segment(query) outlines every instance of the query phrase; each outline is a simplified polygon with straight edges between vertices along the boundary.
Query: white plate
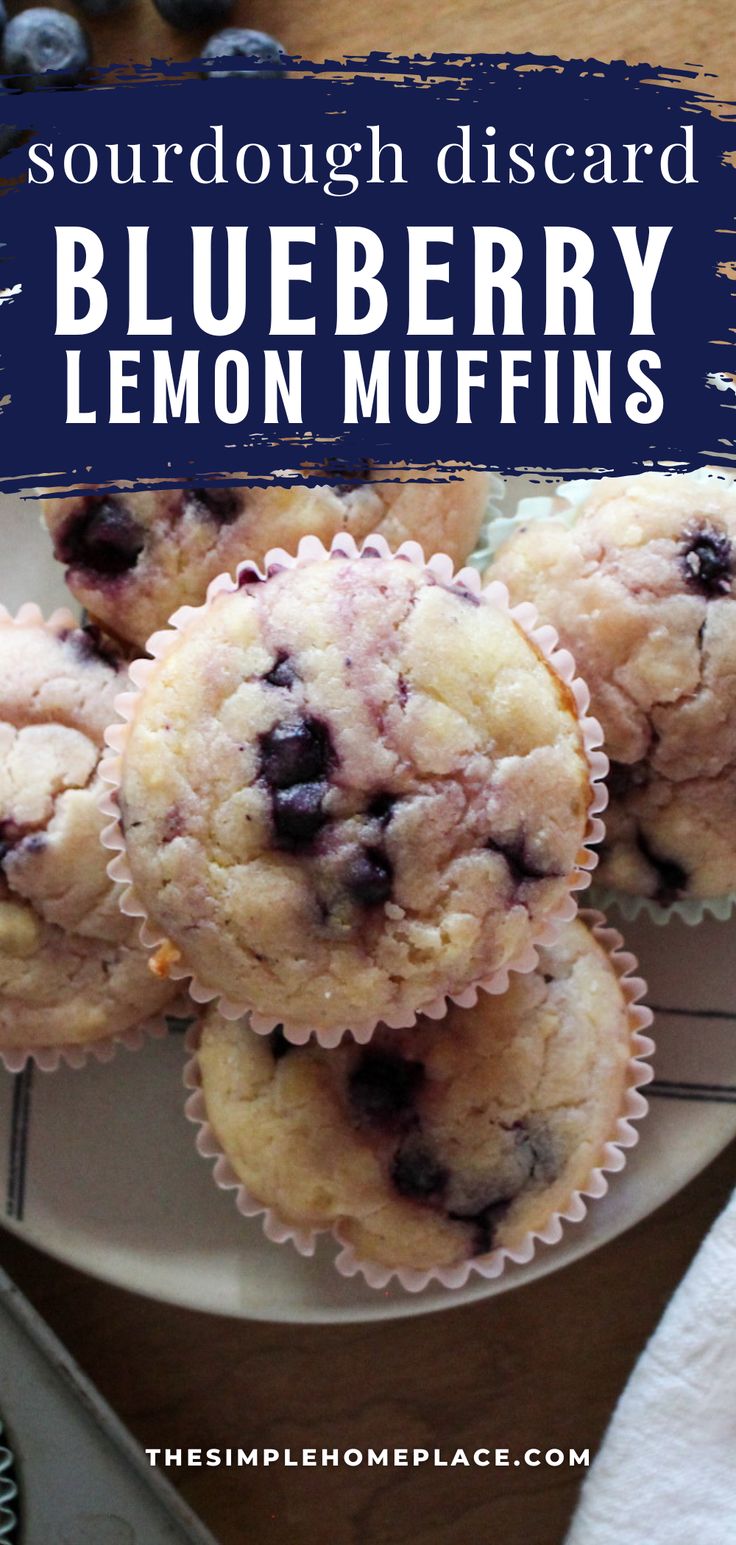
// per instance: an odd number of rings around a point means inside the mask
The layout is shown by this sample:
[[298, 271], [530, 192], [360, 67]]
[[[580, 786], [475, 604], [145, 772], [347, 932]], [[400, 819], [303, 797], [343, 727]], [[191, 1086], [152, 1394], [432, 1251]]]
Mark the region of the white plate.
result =
[[[0, 1071], [0, 1184], [7, 1227], [52, 1254], [111, 1282], [181, 1305], [258, 1319], [298, 1322], [356, 1321], [411, 1315], [485, 1298], [558, 1268], [612, 1238], [648, 1214], [694, 1176], [736, 1133], [736, 1008], [732, 969], [736, 923], [706, 922], [694, 930], [677, 921], [662, 929], [643, 919], [625, 930], [650, 984], [650, 1002], [659, 1008], [655, 1028], [658, 1048], [651, 1114], [641, 1125], [641, 1141], [602, 1202], [594, 1203], [583, 1225], [568, 1225], [560, 1246], [540, 1249], [532, 1262], [490, 1283], [477, 1278], [456, 1293], [432, 1288], [413, 1296], [393, 1287], [376, 1294], [357, 1279], [343, 1281], [330, 1265], [335, 1247], [323, 1240], [313, 1261], [264, 1240], [258, 1220], [246, 1221], [236, 1212], [232, 1195], [214, 1189], [207, 1164], [194, 1151], [194, 1130], [183, 1116], [182, 1068], [185, 1059], [181, 1036], [148, 1045], [139, 1053], [119, 1052], [111, 1064], [47, 1075], [35, 1071], [12, 1077]], [[47, 611], [66, 599], [63, 584], [38, 521], [37, 505], [0, 498], [0, 525], [6, 562], [0, 582], [0, 599], [14, 610], [23, 600], [34, 599]]]

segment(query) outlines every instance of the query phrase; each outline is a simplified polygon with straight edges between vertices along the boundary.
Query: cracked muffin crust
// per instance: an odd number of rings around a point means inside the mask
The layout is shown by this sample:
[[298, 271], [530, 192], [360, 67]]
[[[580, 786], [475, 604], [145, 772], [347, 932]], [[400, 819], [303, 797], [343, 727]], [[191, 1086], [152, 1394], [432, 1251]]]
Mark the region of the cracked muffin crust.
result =
[[95, 628], [77, 628], [68, 614], [58, 614], [46, 625], [33, 613], [24, 623], [0, 613], [0, 1049], [88, 1042], [119, 1033], [160, 1009], [172, 995], [170, 986], [153, 978], [131, 922], [121, 915], [100, 841], [98, 768], [105, 729], [114, 717], [114, 699], [126, 684], [126, 668], [109, 643]]
[[339, 1225], [341, 1238], [365, 1261], [424, 1269], [452, 1265], [500, 1247], [516, 1248], [529, 1231], [539, 1230], [585, 1185], [612, 1135], [623, 1106], [632, 1034], [624, 994], [609, 955], [580, 920], [568, 925], [555, 946], [541, 949], [537, 971], [513, 978], [507, 994], [494, 998], [481, 993], [474, 1009], [452, 1008], [439, 1024], [421, 1018], [413, 1028], [397, 1032], [380, 1029], [366, 1048], [345, 1041], [335, 1050], [291, 1046], [278, 1031], [265, 1038], [209, 1009], [203, 1025], [198, 1060], [207, 1118], [232, 1167], [252, 1195], [292, 1227], [323, 1228]]
[[133, 888], [153, 927], [170, 942], [162, 950], [200, 983], [292, 1032], [368, 1030], [379, 1020], [407, 1024], [415, 1012], [522, 957], [566, 898], [586, 830], [591, 795], [585, 745], [572, 693], [509, 614], [460, 586], [445, 584], [405, 559], [334, 557], [283, 570], [260, 582], [246, 569], [236, 591], [221, 592], [186, 623], [163, 658], [148, 667], [121, 758], [118, 802]]
[[492, 481], [481, 471], [454, 477], [449, 469], [428, 470], [417, 483], [397, 469], [389, 482], [369, 476], [333, 486], [207, 488], [146, 493], [100, 493], [44, 503], [45, 517], [57, 558], [66, 565], [66, 580], [77, 599], [120, 637], [143, 648], [151, 633], [164, 626], [179, 605], [201, 603], [210, 580], [223, 571], [232, 572], [243, 559], [261, 563], [268, 549], [279, 546], [294, 554], [303, 535], [316, 534], [328, 547], [333, 536], [348, 531], [359, 543], [369, 534], [380, 531], [393, 547], [408, 539], [419, 540], [427, 554], [444, 551], [460, 567], [476, 544]]
[[681, 898], [715, 898], [736, 890], [736, 484], [714, 478], [702, 481], [676, 474], [649, 473], [631, 478], [603, 479], [585, 499], [571, 525], [553, 518], [522, 524], [501, 548], [487, 575], [506, 582], [513, 600], [530, 599], [571, 650], [592, 694], [592, 710], [602, 722], [611, 767], [606, 832], [597, 878], [621, 890], [650, 898], [666, 907]]

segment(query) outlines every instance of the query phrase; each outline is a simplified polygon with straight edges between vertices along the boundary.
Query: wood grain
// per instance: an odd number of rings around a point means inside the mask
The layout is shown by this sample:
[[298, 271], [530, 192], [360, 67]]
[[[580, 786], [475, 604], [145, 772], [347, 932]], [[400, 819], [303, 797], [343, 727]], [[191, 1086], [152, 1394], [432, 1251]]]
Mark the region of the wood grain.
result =
[[[0, 1262], [40, 1310], [144, 1446], [336, 1446], [510, 1447], [513, 1456], [533, 1445], [595, 1450], [626, 1378], [709, 1225], [725, 1202], [735, 1179], [736, 1144], [690, 1187], [622, 1239], [546, 1279], [478, 1305], [379, 1326], [289, 1327], [236, 1321], [170, 1308], [101, 1284], [41, 1256], [0, 1232]], [[169, 1469], [168, 1473], [223, 1545], [389, 1545], [560, 1545], [584, 1471], [561, 1469], [284, 1469]]]
[[[735, 1146], [683, 1193], [623, 1239], [560, 1273], [483, 1305], [377, 1327], [288, 1328], [211, 1318], [155, 1304], [92, 1281], [1, 1235], [0, 1258], [144, 1445], [413, 1445], [596, 1448], [624, 1381], [712, 1219], [726, 1200], [734, 1179]], [[581, 1475], [565, 1470], [286, 1470], [170, 1471], [172, 1477], [223, 1545], [459, 1545], [502, 1539], [506, 1545], [560, 1545]], [[396, 53], [487, 50], [698, 64], [720, 75], [713, 94], [736, 95], [736, 10], [725, 0], [681, 0], [677, 6], [647, 5], [638, 0], [580, 5], [579, 0], [551, 0], [523, 6], [500, 0], [375, 1], [362, 7], [343, 0], [267, 0], [257, 9], [239, 0], [234, 14], [244, 23], [272, 32], [290, 52], [317, 59], [386, 48]], [[167, 27], [147, 0], [137, 0], [127, 11], [93, 28], [97, 64], [192, 56], [206, 34], [184, 36]]]

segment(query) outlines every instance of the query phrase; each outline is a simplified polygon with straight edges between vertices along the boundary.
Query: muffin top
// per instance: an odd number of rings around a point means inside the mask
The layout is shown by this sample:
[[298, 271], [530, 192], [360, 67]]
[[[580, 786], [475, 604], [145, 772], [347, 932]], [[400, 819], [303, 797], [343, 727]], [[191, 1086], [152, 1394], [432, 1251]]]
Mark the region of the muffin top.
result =
[[19, 623], [0, 613], [0, 1046], [76, 1041], [115, 1031], [137, 1022], [172, 997], [170, 985], [155, 981], [136, 939], [134, 925], [121, 915], [114, 887], [108, 878], [100, 834], [104, 822], [96, 805], [102, 788], [98, 772], [105, 729], [115, 717], [114, 699], [127, 683], [126, 664], [96, 628], [77, 628], [68, 614], [58, 612], [47, 625], [32, 608]]
[[592, 708], [603, 724], [607, 752], [612, 760], [606, 846], [602, 851], [599, 878], [666, 903], [683, 896], [718, 896], [736, 887], [736, 484], [724, 480], [649, 473], [630, 478], [604, 479], [593, 487], [570, 522], [552, 518], [523, 524], [501, 548], [487, 576], [504, 580], [514, 600], [530, 599], [571, 650], [591, 691]]
[[512, 979], [508, 992], [498, 997], [481, 993], [474, 1008], [451, 1007], [442, 1022], [420, 1019], [412, 1029], [388, 1032], [381, 1027], [366, 1048], [345, 1041], [335, 1050], [290, 1046], [278, 1031], [265, 1038], [209, 1009], [202, 1029], [199, 1063], [207, 1119], [236, 1173], [252, 1195], [294, 1227], [340, 1226], [340, 1236], [363, 1260], [422, 1269], [455, 1264], [502, 1246], [514, 1249], [529, 1231], [540, 1229], [590, 1177], [622, 1111], [632, 1033], [626, 1001], [609, 956], [582, 921], [573, 922], [552, 947], [541, 949], [538, 970]]
[[590, 800], [589, 769], [572, 693], [509, 614], [461, 586], [445, 584], [408, 561], [368, 556], [303, 563], [259, 583], [245, 573], [239, 590], [220, 593], [189, 622], [150, 671], [137, 704], [122, 762], [119, 804], [133, 886], [150, 920], [201, 984], [296, 1033], [408, 1022], [417, 1010], [520, 957], [565, 899], [585, 834]]
[[78, 600], [121, 637], [143, 647], [151, 633], [163, 627], [181, 604], [202, 602], [209, 581], [223, 571], [233, 572], [240, 561], [250, 559], [260, 564], [270, 548], [279, 546], [295, 553], [302, 535], [317, 534], [327, 546], [335, 534], [348, 532], [358, 541], [379, 530], [393, 546], [410, 537], [422, 543], [428, 556], [437, 551], [447, 552], [456, 564], [462, 564], [475, 546], [489, 496], [490, 478], [482, 472], [459, 475], [448, 468], [422, 474], [422, 481], [410, 481], [407, 473], [392, 468], [389, 481], [380, 481], [378, 473], [333, 486], [207, 488], [146, 493], [93, 494], [45, 502], [45, 515], [57, 558], [67, 566], [66, 580]]

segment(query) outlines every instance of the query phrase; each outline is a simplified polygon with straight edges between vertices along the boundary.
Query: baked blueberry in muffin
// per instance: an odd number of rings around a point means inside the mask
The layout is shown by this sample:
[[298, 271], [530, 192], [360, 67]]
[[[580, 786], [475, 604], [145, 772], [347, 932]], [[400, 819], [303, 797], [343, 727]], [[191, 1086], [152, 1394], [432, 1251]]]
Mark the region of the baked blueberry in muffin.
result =
[[573, 515], [563, 513], [524, 524], [504, 543], [486, 576], [504, 580], [514, 601], [532, 600], [542, 619], [553, 624], [591, 690], [593, 711], [602, 722], [611, 769], [605, 839], [597, 878], [620, 890], [650, 898], [666, 907], [681, 899], [721, 897], [736, 889], [736, 484], [728, 478], [648, 473], [630, 478], [604, 479], [592, 487]]
[[489, 496], [490, 478], [482, 473], [455, 474], [439, 469], [413, 482], [406, 473], [371, 474], [313, 488], [295, 483], [289, 487], [219, 486], [147, 493], [98, 491], [68, 499], [44, 501], [45, 517], [58, 559], [65, 565], [67, 582], [78, 601], [119, 636], [143, 649], [151, 633], [163, 627], [180, 604], [201, 604], [209, 581], [221, 572], [232, 572], [243, 559], [260, 564], [269, 548], [280, 547], [295, 553], [302, 535], [315, 534], [328, 546], [334, 535], [346, 530], [359, 542], [372, 532], [380, 530], [394, 547], [409, 538], [419, 541], [428, 555], [444, 550], [460, 566], [475, 546]]
[[410, 1021], [413, 1013], [522, 957], [565, 903], [584, 839], [591, 800], [588, 763], [574, 696], [511, 616], [485, 599], [469, 605], [467, 594], [406, 560], [334, 557], [302, 564], [222, 592], [188, 621], [150, 671], [139, 696], [121, 764], [120, 816], [134, 888], [153, 926], [177, 953], [180, 966], [208, 988], [300, 1034]]
[[422, 1269], [453, 1265], [503, 1246], [517, 1247], [529, 1230], [538, 1230], [584, 1186], [612, 1135], [623, 1104], [632, 1043], [627, 1004], [611, 960], [584, 923], [570, 923], [556, 945], [541, 950], [538, 970], [513, 979], [506, 995], [480, 995], [475, 1008], [451, 1007], [445, 1019], [397, 1032], [380, 1028], [365, 1048], [346, 1041], [329, 1052], [318, 1046], [294, 1047], [253, 1034], [246, 1021], [227, 1022], [212, 1008], [204, 1021], [198, 1060], [207, 1119], [240, 1180], [256, 1198], [295, 1228], [335, 1227], [363, 1260]]

